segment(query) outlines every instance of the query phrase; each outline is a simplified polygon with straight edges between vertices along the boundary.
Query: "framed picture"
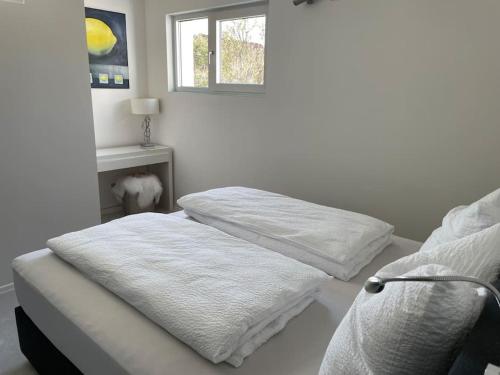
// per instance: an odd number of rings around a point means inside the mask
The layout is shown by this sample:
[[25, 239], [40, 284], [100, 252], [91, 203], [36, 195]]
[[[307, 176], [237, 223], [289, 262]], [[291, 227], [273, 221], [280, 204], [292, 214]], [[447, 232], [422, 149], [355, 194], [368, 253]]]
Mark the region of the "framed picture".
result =
[[129, 81], [128, 54], [127, 49], [126, 18], [125, 14], [114, 12], [90, 8], [85, 8], [86, 36], [90, 67], [90, 82], [92, 88], [103, 88], [126, 89], [130, 88]]

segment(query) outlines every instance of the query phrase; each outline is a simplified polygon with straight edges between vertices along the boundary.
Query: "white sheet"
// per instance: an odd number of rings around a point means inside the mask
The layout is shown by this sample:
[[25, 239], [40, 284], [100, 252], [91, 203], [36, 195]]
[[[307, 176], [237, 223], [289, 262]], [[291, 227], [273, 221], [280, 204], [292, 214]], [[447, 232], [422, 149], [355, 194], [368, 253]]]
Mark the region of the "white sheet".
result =
[[282, 329], [291, 318], [299, 314], [312, 302], [320, 284], [329, 278], [319, 270], [223, 233], [211, 227], [166, 215], [149, 213], [131, 216], [102, 225], [49, 240], [48, 245], [56, 254], [76, 267], [85, 274], [119, 296], [209, 360], [215, 363], [226, 361], [235, 366], [241, 366], [244, 358]]
[[413, 241], [395, 237], [394, 242], [356, 277], [351, 281], [329, 280], [320, 295], [320, 303], [314, 303], [301, 314], [289, 322], [286, 329], [274, 337], [247, 359], [241, 367], [235, 368], [224, 363], [214, 365], [177, 340], [134, 308], [96, 283], [88, 279], [77, 270], [46, 249], [24, 255], [17, 260], [14, 269], [14, 279], [18, 300], [26, 312], [51, 341], [86, 375], [114, 375], [121, 374], [148, 375], [164, 375], [166, 370], [173, 374], [234, 375], [272, 374], [277, 375], [317, 375], [324, 353], [333, 333], [367, 278], [375, 274], [380, 267], [417, 250], [421, 244]]
[[382, 221], [365, 215], [315, 204], [273, 193], [242, 187], [226, 187], [188, 195], [179, 199], [178, 203], [188, 215], [203, 223], [213, 226], [235, 236], [242, 235], [247, 240], [319, 268], [339, 279], [348, 280], [354, 276], [390, 243], [393, 226]]

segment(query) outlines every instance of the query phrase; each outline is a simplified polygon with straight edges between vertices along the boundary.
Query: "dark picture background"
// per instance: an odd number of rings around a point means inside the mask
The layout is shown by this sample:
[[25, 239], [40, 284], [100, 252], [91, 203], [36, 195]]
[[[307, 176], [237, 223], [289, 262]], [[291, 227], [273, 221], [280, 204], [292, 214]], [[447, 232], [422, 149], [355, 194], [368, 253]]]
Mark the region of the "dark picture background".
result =
[[[103, 56], [96, 56], [89, 53], [89, 60], [92, 77], [91, 88], [118, 88], [129, 89], [128, 60], [127, 42], [126, 25], [126, 18], [125, 14], [91, 8], [85, 8], [85, 17], [98, 19], [108, 25], [117, 39], [117, 41], [111, 52]], [[101, 84], [99, 81], [99, 75], [104, 73], [109, 75], [109, 84]], [[115, 73], [123, 75], [123, 84], [115, 84], [113, 77]]]

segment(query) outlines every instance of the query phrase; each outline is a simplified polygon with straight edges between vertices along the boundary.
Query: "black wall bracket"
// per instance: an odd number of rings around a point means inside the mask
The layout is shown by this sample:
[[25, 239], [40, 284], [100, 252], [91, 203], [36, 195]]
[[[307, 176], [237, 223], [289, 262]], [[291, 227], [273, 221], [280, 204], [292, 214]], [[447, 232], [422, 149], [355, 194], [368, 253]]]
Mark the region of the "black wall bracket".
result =
[[313, 4], [314, 2], [314, 0], [293, 0], [293, 4], [296, 6], [297, 6], [305, 2], [307, 2], [307, 4]]

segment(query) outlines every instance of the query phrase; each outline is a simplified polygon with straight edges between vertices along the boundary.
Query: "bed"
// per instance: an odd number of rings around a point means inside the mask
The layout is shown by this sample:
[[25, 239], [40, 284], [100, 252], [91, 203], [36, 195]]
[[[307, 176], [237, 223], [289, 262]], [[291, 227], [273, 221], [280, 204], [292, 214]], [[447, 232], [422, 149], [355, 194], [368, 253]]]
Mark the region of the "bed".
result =
[[[336, 327], [344, 316], [365, 281], [384, 265], [418, 250], [421, 244], [411, 240], [395, 237], [393, 243], [357, 276], [349, 282], [331, 280], [325, 285], [318, 300], [290, 322], [283, 331], [271, 339], [246, 360], [242, 367], [234, 368], [226, 364], [213, 365], [109, 291], [85, 277], [78, 271], [47, 249], [25, 254], [14, 271], [14, 281], [20, 306], [18, 317], [28, 335], [42, 334], [41, 339], [49, 340], [62, 355], [80, 371], [86, 374], [229, 374], [317, 374], [326, 348]], [[48, 348], [36, 348], [25, 343], [25, 352], [28, 356], [42, 352]], [[43, 373], [56, 363], [45, 363], [41, 360], [39, 372]], [[179, 217], [185, 214], [175, 213]]]

